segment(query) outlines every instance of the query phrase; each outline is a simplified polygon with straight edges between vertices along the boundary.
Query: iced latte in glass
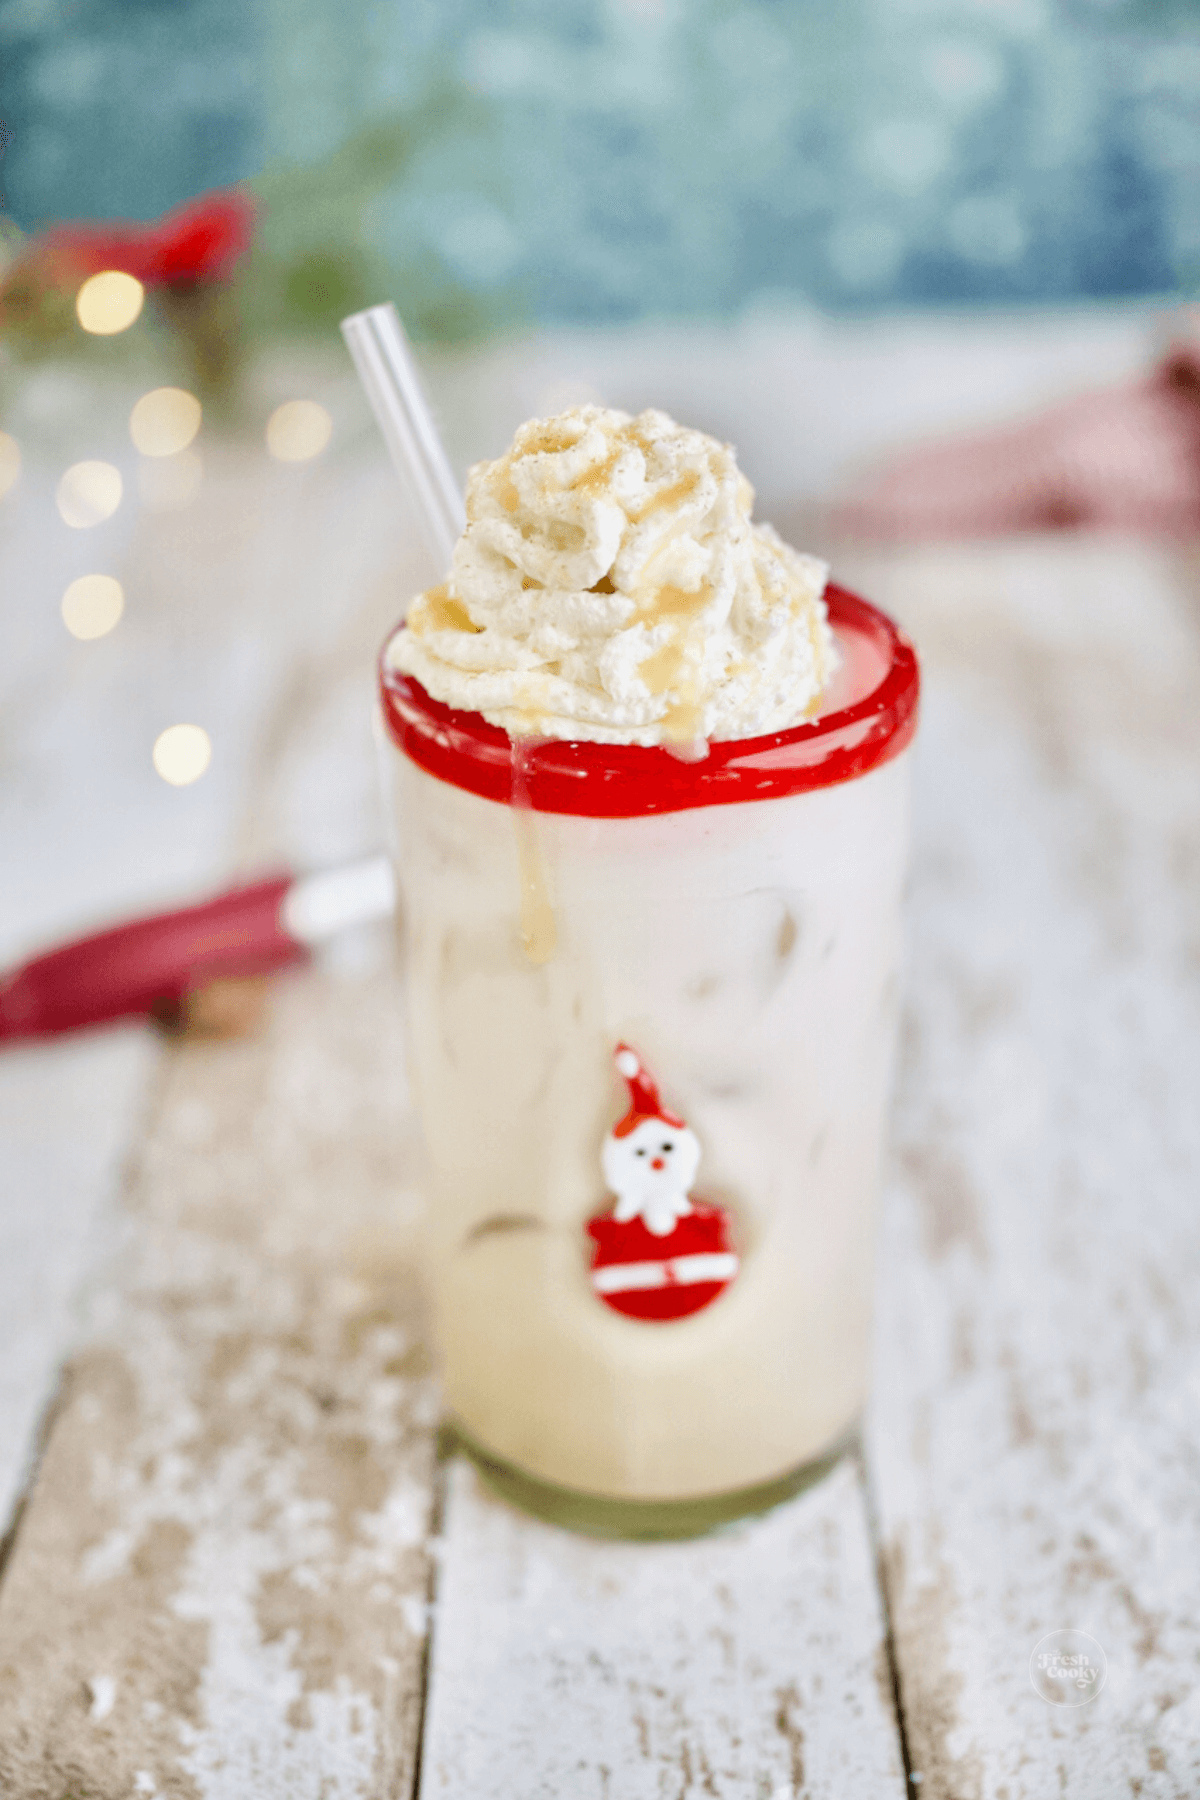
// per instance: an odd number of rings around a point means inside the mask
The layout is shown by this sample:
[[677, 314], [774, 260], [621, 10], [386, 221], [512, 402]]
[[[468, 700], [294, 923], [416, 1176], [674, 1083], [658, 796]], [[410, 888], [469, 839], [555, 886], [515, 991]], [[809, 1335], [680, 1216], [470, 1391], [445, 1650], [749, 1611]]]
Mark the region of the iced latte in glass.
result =
[[471, 471], [467, 525], [446, 584], [418, 597], [381, 658], [384, 752], [405, 951], [412, 1076], [428, 1155], [430, 1267], [448, 1407], [463, 1441], [498, 1487], [538, 1512], [589, 1529], [655, 1536], [694, 1531], [783, 1497], [829, 1464], [852, 1433], [866, 1393], [873, 1266], [872, 1244], [898, 991], [899, 921], [907, 839], [907, 748], [915, 728], [919, 677], [912, 649], [884, 614], [826, 582], [826, 568], [751, 520], [753, 497], [728, 448], [653, 411], [636, 417], [590, 406], [521, 428], [508, 455]]

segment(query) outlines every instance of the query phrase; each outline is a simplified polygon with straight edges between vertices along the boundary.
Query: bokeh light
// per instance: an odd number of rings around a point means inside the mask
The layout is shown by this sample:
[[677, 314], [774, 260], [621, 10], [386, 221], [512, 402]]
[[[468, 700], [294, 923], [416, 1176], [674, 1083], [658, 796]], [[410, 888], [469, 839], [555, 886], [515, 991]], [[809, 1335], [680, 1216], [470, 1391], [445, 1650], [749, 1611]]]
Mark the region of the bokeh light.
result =
[[278, 460], [288, 462], [308, 460], [320, 454], [330, 441], [333, 427], [332, 418], [325, 407], [312, 400], [295, 400], [281, 404], [271, 415], [266, 426], [266, 439], [269, 453]]
[[189, 504], [199, 491], [203, 477], [203, 460], [198, 450], [188, 449], [168, 457], [143, 459], [139, 463], [137, 480], [139, 495], [145, 506], [154, 511], [170, 511], [179, 510]]
[[187, 785], [202, 777], [211, 762], [211, 744], [208, 734], [201, 726], [181, 722], [164, 730], [155, 741], [151, 757], [155, 770], [169, 784], [179, 786]]
[[121, 618], [124, 608], [124, 597], [120, 582], [114, 577], [102, 574], [88, 574], [73, 580], [63, 594], [61, 605], [62, 616], [68, 631], [76, 638], [86, 640], [100, 637], [112, 630]]
[[93, 526], [111, 517], [121, 503], [123, 487], [120, 471], [112, 464], [101, 461], [83, 461], [70, 466], [62, 476], [57, 488], [56, 501], [61, 517], [68, 526], [81, 529]]
[[15, 483], [20, 473], [21, 459], [19, 447], [16, 440], [5, 432], [0, 432], [0, 495], [6, 493]]
[[187, 448], [199, 431], [202, 415], [201, 403], [193, 394], [180, 388], [164, 387], [149, 391], [137, 401], [130, 415], [129, 428], [134, 445], [143, 455], [154, 457], [172, 456]]
[[141, 312], [144, 300], [144, 288], [136, 278], [122, 271], [110, 270], [94, 274], [82, 284], [76, 295], [76, 314], [83, 329], [95, 335], [114, 335], [125, 330], [135, 322]]

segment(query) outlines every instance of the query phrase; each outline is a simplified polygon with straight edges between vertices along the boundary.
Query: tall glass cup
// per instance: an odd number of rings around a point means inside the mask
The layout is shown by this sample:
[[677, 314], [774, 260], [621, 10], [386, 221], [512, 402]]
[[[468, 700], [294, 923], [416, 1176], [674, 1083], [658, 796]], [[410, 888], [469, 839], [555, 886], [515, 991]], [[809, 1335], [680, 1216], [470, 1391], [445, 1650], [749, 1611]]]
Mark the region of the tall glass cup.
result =
[[451, 711], [381, 660], [383, 748], [405, 958], [411, 1071], [427, 1151], [429, 1264], [448, 1409], [461, 1440], [495, 1485], [529, 1509], [579, 1528], [636, 1536], [684, 1535], [775, 1502], [826, 1469], [853, 1433], [866, 1395], [873, 1274], [873, 1237], [895, 1026], [908, 810], [908, 748], [916, 726], [919, 678], [914, 650], [885, 614], [836, 586], [826, 596], [841, 663], [817, 720], [769, 737], [713, 743], [699, 762], [661, 748], [510, 738], [475, 714]]

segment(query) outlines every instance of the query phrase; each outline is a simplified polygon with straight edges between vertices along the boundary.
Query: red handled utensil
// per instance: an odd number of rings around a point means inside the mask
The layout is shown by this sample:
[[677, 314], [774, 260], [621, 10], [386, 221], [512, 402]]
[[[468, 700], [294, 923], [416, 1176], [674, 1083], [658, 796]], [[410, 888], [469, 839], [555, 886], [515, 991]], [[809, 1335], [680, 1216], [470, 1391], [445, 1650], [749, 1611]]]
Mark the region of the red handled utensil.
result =
[[93, 1025], [135, 1017], [177, 1018], [189, 997], [215, 982], [260, 977], [306, 960], [312, 948], [348, 926], [385, 917], [394, 910], [395, 894], [390, 866], [382, 856], [301, 878], [284, 874], [239, 887], [199, 904], [133, 921], [54, 949], [0, 976], [0, 1043], [46, 1037]]

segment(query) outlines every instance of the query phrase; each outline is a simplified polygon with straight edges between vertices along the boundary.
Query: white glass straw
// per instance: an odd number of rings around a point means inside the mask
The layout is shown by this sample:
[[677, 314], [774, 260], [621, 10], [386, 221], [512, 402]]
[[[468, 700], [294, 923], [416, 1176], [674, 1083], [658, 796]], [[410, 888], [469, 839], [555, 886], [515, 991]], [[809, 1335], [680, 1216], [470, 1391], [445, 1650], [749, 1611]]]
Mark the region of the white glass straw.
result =
[[465, 525], [463, 501], [418, 377], [416, 365], [395, 307], [389, 302], [359, 312], [341, 321], [342, 333], [403, 485], [415, 507], [419, 524], [441, 576], [448, 572], [454, 547]]

